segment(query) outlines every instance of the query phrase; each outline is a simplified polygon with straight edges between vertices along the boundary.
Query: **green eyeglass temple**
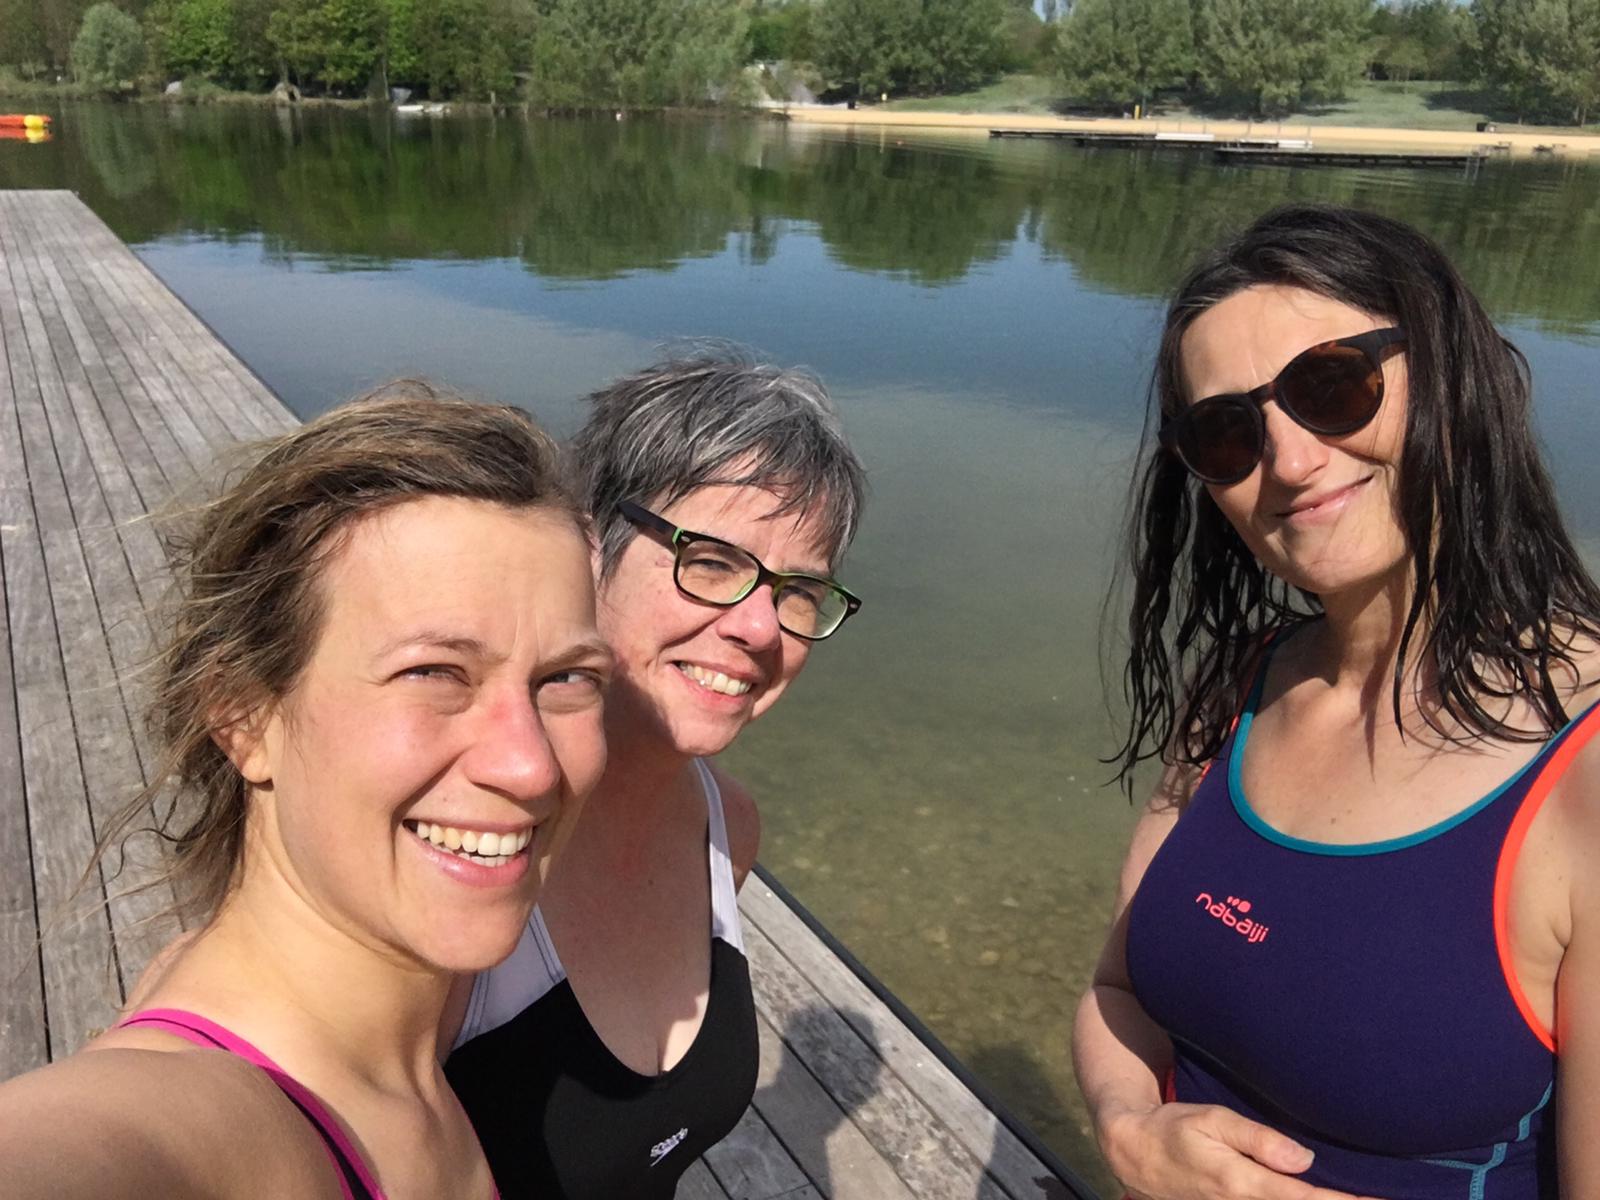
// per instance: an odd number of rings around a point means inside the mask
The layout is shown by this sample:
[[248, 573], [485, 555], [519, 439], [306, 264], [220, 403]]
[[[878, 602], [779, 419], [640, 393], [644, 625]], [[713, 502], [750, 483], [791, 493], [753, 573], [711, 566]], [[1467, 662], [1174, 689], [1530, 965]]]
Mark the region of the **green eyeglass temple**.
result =
[[[770, 570], [748, 551], [721, 538], [685, 529], [632, 502], [622, 501], [618, 507], [623, 516], [635, 524], [660, 534], [667, 539], [675, 554], [674, 581], [680, 592], [697, 601], [722, 607], [730, 607], [743, 601], [755, 589], [767, 583], [773, 584], [775, 601], [785, 588], [799, 582], [821, 585], [837, 596], [843, 605], [834, 621], [819, 632], [796, 629], [784, 623], [781, 605], [777, 605], [779, 626], [793, 635], [812, 641], [822, 640], [832, 635], [862, 605], [860, 599], [834, 580], [799, 572], [778, 572]], [[756, 575], [737, 595], [725, 600], [711, 598], [686, 589], [681, 580], [683, 546], [698, 541], [727, 547], [748, 559], [756, 568]]]

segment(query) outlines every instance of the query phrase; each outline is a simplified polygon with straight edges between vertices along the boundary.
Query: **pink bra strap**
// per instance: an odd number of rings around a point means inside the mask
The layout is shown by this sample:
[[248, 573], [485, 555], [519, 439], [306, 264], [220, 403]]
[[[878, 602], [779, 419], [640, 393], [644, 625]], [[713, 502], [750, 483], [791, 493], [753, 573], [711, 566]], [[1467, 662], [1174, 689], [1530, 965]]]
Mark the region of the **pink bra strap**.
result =
[[223, 1049], [240, 1057], [266, 1072], [274, 1082], [312, 1121], [323, 1135], [336, 1168], [345, 1200], [356, 1200], [346, 1176], [346, 1164], [354, 1172], [373, 1200], [385, 1200], [377, 1180], [337, 1120], [312, 1092], [290, 1076], [262, 1051], [236, 1034], [196, 1013], [173, 1009], [147, 1009], [120, 1021], [119, 1027], [153, 1026], [202, 1047]]

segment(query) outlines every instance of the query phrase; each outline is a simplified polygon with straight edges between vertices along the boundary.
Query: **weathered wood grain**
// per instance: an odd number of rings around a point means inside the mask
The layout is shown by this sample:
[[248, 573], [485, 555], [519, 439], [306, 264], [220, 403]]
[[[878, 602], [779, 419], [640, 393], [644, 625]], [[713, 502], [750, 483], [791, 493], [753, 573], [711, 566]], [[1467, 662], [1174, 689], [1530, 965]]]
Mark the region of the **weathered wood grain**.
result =
[[862, 1037], [872, 1044], [888, 1068], [925, 1104], [932, 1115], [974, 1158], [984, 1163], [987, 1174], [1014, 1200], [1049, 1200], [1068, 1195], [1053, 1170], [1044, 1164], [938, 1059], [774, 893], [753, 876], [741, 893], [740, 906], [745, 921], [759, 929], [818, 993]]
[[789, 1047], [764, 1014], [759, 1019], [760, 1069], [754, 1106], [781, 1141], [786, 1152], [828, 1200], [913, 1200], [914, 1196], [890, 1164], [802, 1060]]
[[823, 1200], [821, 1194], [789, 1156], [762, 1117], [752, 1108], [747, 1111], [734, 1131], [706, 1154], [704, 1160], [730, 1200]]
[[703, 1161], [696, 1161], [680, 1180], [675, 1195], [675, 1200], [728, 1200], [728, 1195]]

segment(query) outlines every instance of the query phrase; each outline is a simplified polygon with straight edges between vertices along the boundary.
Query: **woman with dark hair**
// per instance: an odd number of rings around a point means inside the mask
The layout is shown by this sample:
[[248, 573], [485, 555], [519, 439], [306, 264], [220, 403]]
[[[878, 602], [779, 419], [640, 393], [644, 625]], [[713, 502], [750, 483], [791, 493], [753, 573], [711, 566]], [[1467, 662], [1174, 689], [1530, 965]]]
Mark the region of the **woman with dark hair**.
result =
[[1157, 754], [1166, 770], [1134, 833], [1111, 934], [1076, 1021], [1074, 1056], [1100, 1144], [1114, 1173], [1137, 1198], [1509, 1200], [1600, 1195], [1600, 1024], [1590, 1014], [1600, 990], [1600, 743], [1600, 594], [1567, 537], [1533, 440], [1527, 368], [1438, 249], [1409, 226], [1345, 208], [1295, 207], [1269, 213], [1190, 272], [1168, 312], [1152, 389], [1160, 438], [1138, 482], [1124, 773]]
[[555, 444], [519, 410], [456, 401], [407, 383], [331, 412], [262, 446], [250, 466], [172, 543], [176, 585], [171, 628], [155, 667], [150, 719], [162, 766], [105, 837], [149, 817], [151, 799], [175, 789], [181, 801], [164, 826], [173, 854], [154, 887], [173, 887], [194, 932], [172, 944], [138, 985], [135, 1013], [70, 1057], [0, 1085], [0, 1153], [7, 1199], [223, 1197], [318, 1200], [493, 1196], [491, 1172], [439, 1064], [439, 1023], [455, 977], [496, 964], [514, 949], [549, 864], [605, 765], [601, 704], [611, 656], [596, 632], [586, 521], [565, 483]]
[[758, 1065], [757, 1025], [735, 894], [755, 860], [760, 826], [753, 799], [713, 759], [782, 698], [819, 642], [836, 634], [860, 602], [832, 578], [856, 528], [863, 497], [863, 475], [826, 393], [814, 377], [717, 353], [657, 363], [598, 392], [574, 448], [597, 538], [598, 627], [616, 654], [615, 681], [607, 700], [608, 767], [513, 956], [463, 990], [448, 1075], [469, 1112], [506, 1200], [670, 1200], [685, 1169], [739, 1122], [755, 1090]]

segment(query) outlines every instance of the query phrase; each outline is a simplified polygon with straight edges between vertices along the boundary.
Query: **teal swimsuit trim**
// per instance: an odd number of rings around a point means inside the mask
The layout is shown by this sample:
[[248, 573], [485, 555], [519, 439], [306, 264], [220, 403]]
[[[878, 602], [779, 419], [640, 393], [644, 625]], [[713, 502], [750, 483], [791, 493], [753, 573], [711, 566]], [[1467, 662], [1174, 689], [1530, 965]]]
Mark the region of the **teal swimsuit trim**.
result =
[[[1349, 844], [1327, 843], [1298, 838], [1276, 830], [1255, 812], [1246, 798], [1242, 784], [1242, 766], [1249, 733], [1263, 690], [1271, 653], [1260, 669], [1239, 719], [1228, 771], [1228, 784], [1231, 801], [1240, 818], [1251, 830], [1274, 844], [1303, 853], [1344, 857], [1384, 854], [1418, 845], [1446, 833], [1486, 808], [1517, 783], [1534, 764], [1542, 759], [1542, 750], [1491, 792], [1459, 812], [1415, 833], [1381, 841]], [[1579, 718], [1573, 718], [1555, 737], [1566, 731]]]
[[[1500, 1142], [1495, 1145], [1489, 1160], [1482, 1165], [1447, 1159], [1431, 1159], [1425, 1160], [1439, 1166], [1467, 1170], [1473, 1173], [1469, 1186], [1468, 1200], [1484, 1200], [1488, 1173], [1504, 1162], [1512, 1142]], [[1537, 1106], [1523, 1117], [1519, 1125], [1516, 1142], [1526, 1141], [1531, 1135], [1534, 1117], [1548, 1105], [1553, 1095], [1554, 1085], [1552, 1081]]]

